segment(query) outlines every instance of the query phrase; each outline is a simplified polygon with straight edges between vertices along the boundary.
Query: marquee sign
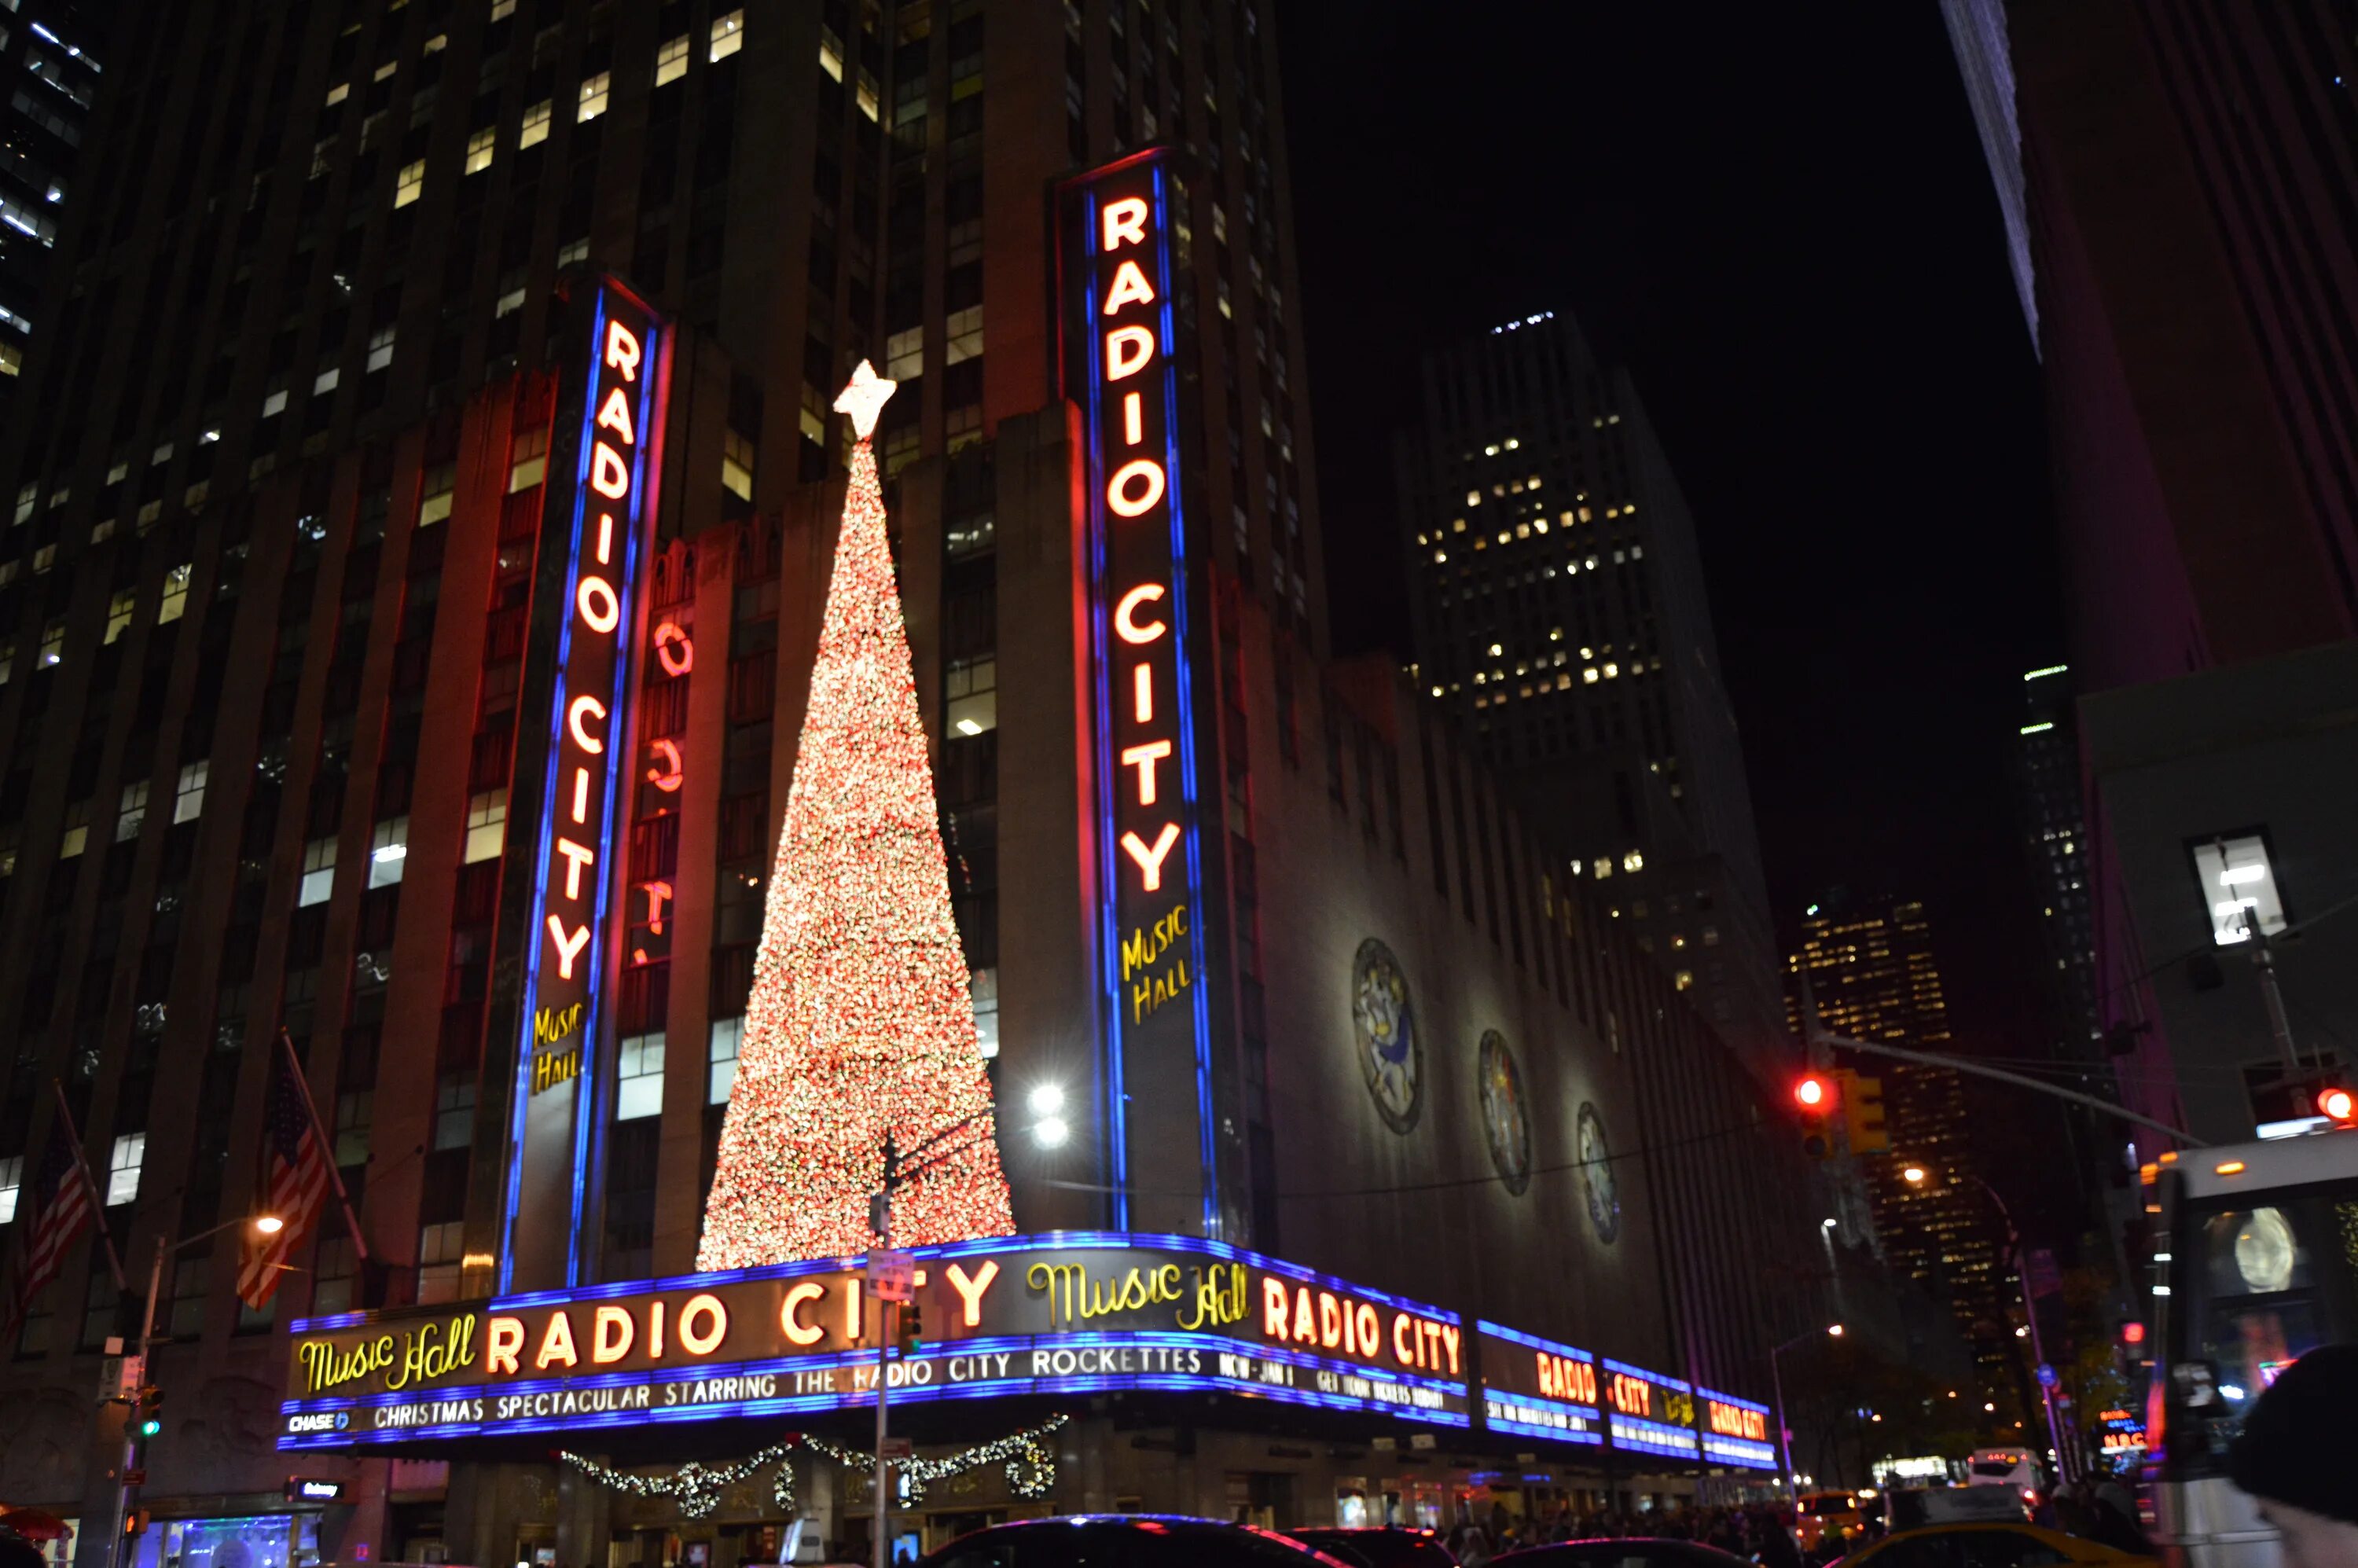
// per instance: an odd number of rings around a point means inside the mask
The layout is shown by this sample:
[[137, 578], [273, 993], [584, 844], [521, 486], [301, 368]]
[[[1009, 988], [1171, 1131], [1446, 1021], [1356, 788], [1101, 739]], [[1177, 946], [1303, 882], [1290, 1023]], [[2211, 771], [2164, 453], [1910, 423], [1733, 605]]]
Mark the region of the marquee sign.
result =
[[1589, 1352], [1477, 1319], [1482, 1406], [1486, 1426], [1493, 1432], [1570, 1443], [1602, 1445], [1606, 1440], [1595, 1358]]
[[[1198, 822], [1200, 785], [1193, 659], [1206, 618], [1191, 570], [1182, 461], [1179, 287], [1173, 232], [1185, 219], [1167, 150], [1153, 148], [1078, 177], [1059, 190], [1062, 366], [1065, 395], [1080, 409], [1082, 440], [1076, 456], [1076, 539], [1087, 635], [1083, 675], [1089, 698], [1082, 771], [1095, 795], [1087, 860], [1093, 871], [1101, 1043], [1100, 1093], [1113, 1225], [1218, 1230], [1203, 855]], [[1201, 1168], [1201, 1203], [1159, 1206], [1130, 1192], [1132, 1168], [1180, 1172]], [[1126, 1085], [1154, 1084], [1156, 1094], [1131, 1098]], [[1191, 1083], [1195, 1093], [1163, 1093]]]
[[1740, 1467], [1773, 1470], [1779, 1468], [1771, 1413], [1767, 1406], [1705, 1389], [1698, 1389], [1701, 1444], [1705, 1462]]
[[1700, 1454], [1693, 1385], [1608, 1358], [1601, 1362], [1601, 1381], [1607, 1411], [1610, 1437], [1613, 1447], [1693, 1461]]
[[[312, 1319], [293, 1324], [278, 1447], [307, 1449], [660, 1422], [813, 1413], [873, 1404], [878, 1315], [864, 1297], [862, 1260], [855, 1258], [500, 1297], [485, 1303]], [[1224, 1393], [1305, 1406], [1377, 1413], [1431, 1427], [1468, 1425], [1466, 1334], [1458, 1315], [1225, 1245], [1184, 1237], [1061, 1233], [915, 1249], [914, 1296], [932, 1339], [890, 1367], [892, 1401], [1152, 1390]]]
[[[548, 549], [564, 551], [545, 766], [534, 827], [523, 850], [529, 858], [516, 1058], [499, 1264], [502, 1285], [578, 1281], [581, 1272], [580, 1238], [593, 1227], [584, 1207], [590, 1192], [600, 1047], [622, 922], [612, 917], [621, 883], [616, 851], [635, 753], [628, 704], [642, 615], [637, 581], [653, 522], [668, 373], [669, 329], [648, 307], [611, 280], [599, 279], [591, 304], [576, 470], [568, 486], [551, 475], [536, 593], [561, 581]], [[511, 810], [528, 824], [535, 814]]]

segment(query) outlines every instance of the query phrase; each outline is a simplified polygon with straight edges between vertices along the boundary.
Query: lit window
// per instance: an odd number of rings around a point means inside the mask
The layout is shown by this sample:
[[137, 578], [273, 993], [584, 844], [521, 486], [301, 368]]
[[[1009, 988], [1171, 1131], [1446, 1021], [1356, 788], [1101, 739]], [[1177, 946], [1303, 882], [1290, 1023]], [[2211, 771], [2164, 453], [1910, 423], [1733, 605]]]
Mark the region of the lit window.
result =
[[513, 493], [541, 484], [545, 477], [549, 434], [546, 426], [536, 429], [521, 432], [514, 438], [508, 492]]
[[416, 1279], [416, 1301], [418, 1304], [437, 1304], [457, 1300], [460, 1292], [464, 1251], [464, 1220], [458, 1220], [421, 1227]]
[[61, 662], [65, 629], [62, 619], [51, 621], [45, 624], [37, 666], [42, 668], [54, 667]]
[[945, 718], [948, 734], [953, 737], [973, 737], [996, 728], [996, 674], [994, 656], [952, 662], [945, 676], [946, 713]]
[[507, 809], [507, 795], [503, 788], [475, 794], [470, 800], [463, 860], [470, 864], [497, 858], [503, 853]]
[[946, 322], [947, 341], [945, 363], [956, 364], [981, 355], [984, 350], [982, 307], [977, 306], [949, 314]]
[[2265, 838], [2257, 833], [2193, 844], [2189, 848], [2211, 917], [2215, 945], [2238, 946], [2251, 939], [2255, 925], [2262, 935], [2273, 935], [2286, 929], [2287, 921]]
[[621, 1039], [617, 1054], [617, 1088], [615, 1118], [618, 1121], [657, 1116], [662, 1112], [663, 1066], [665, 1039], [664, 1031]]
[[157, 619], [158, 625], [179, 620], [185, 611], [193, 563], [184, 563], [168, 569], [165, 577], [157, 611]]
[[1622, 870], [1634, 872], [1643, 869], [1644, 860], [1641, 852], [1634, 849], [1626, 853], [1622, 858]]
[[887, 362], [885, 372], [888, 378], [897, 381], [907, 381], [921, 374], [924, 367], [924, 329], [918, 326], [892, 334], [888, 339], [886, 349]]
[[1000, 1053], [999, 1006], [996, 968], [992, 967], [973, 970], [970, 977], [970, 988], [979, 1054], [985, 1059], [995, 1059]]
[[119, 809], [114, 838], [118, 843], [130, 841], [137, 837], [143, 826], [148, 802], [150, 785], [145, 780], [124, 786], [119, 798]]
[[603, 114], [608, 108], [611, 73], [602, 71], [583, 80], [579, 90], [577, 121], [586, 122]]
[[314, 382], [314, 395], [321, 395], [334, 391], [340, 384], [340, 367], [331, 366], [317, 373]]
[[133, 1202], [137, 1194], [147, 1134], [142, 1131], [119, 1135], [114, 1141], [110, 1153], [105, 1200], [107, 1207]]
[[708, 1104], [726, 1104], [732, 1088], [741, 1046], [744, 1019], [740, 1016], [714, 1021], [710, 1026], [708, 1058]]
[[386, 369], [393, 361], [395, 332], [395, 326], [387, 325], [377, 330], [373, 333], [369, 342], [365, 370], [370, 373]]
[[0, 373], [16, 377], [22, 373], [22, 351], [13, 343], [0, 342]]
[[752, 498], [754, 448], [751, 440], [733, 429], [724, 429], [721, 482], [724, 488], [740, 499], [750, 502]]
[[743, 41], [744, 13], [741, 8], [715, 18], [710, 28], [709, 60], [716, 62], [736, 53], [741, 49]]
[[445, 463], [427, 470], [424, 477], [421, 500], [417, 523], [420, 527], [445, 521], [450, 514], [455, 483], [455, 463]]
[[1693, 983], [1693, 977], [1691, 971], [1684, 969], [1680, 969], [1675, 972], [1674, 978], [1675, 989], [1682, 991], [1691, 989]]
[[367, 886], [373, 889], [401, 882], [406, 866], [408, 817], [404, 815], [378, 822], [373, 829]]
[[518, 142], [519, 151], [531, 147], [546, 140], [548, 135], [553, 115], [553, 103], [545, 100], [525, 108], [522, 116]]
[[325, 105], [333, 106], [343, 102], [350, 96], [350, 83], [339, 83], [329, 89], [325, 98]]
[[472, 1143], [476, 1087], [471, 1076], [462, 1072], [444, 1076], [438, 1087], [434, 1142], [435, 1150], [467, 1148]]
[[15, 1217], [22, 1182], [24, 1156], [0, 1157], [0, 1224], [11, 1223]]
[[133, 588], [116, 590], [111, 597], [103, 643], [110, 645], [118, 640], [129, 627], [134, 612], [136, 592]]
[[266, 395], [261, 406], [261, 418], [274, 417], [285, 409], [288, 395], [285, 388], [281, 387], [273, 390]]
[[414, 203], [421, 197], [426, 165], [422, 159], [403, 166], [397, 174], [393, 203], [396, 209]]
[[839, 83], [843, 78], [843, 56], [840, 42], [826, 25], [822, 23], [817, 59], [824, 72]]
[[493, 162], [497, 135], [496, 127], [486, 127], [472, 133], [467, 145], [462, 173], [471, 175], [488, 169]]
[[337, 839], [333, 835], [308, 841], [304, 847], [301, 879], [298, 886], [297, 907], [306, 907], [327, 902], [331, 895], [337, 855]]
[[656, 59], [654, 86], [660, 87], [684, 77], [687, 72], [689, 38], [685, 35], [664, 42], [659, 48]]
[[494, 22], [508, 18], [514, 15], [517, 0], [492, 0], [488, 19]]
[[179, 770], [172, 820], [176, 824], [195, 820], [201, 814], [209, 771], [209, 760], [201, 759], [185, 765]]
[[521, 308], [526, 298], [526, 288], [520, 286], [504, 292], [495, 300], [494, 319], [503, 317]]
[[1613, 863], [1608, 858], [1597, 858], [1593, 863], [1593, 873], [1595, 878], [1602, 880], [1609, 877], [1613, 871]]
[[589, 254], [589, 239], [585, 236], [571, 241], [559, 247], [555, 260], [558, 269], [576, 263], [586, 261]]
[[70, 803], [67, 809], [58, 857], [62, 860], [78, 857], [86, 850], [88, 837], [89, 802], [83, 800]]

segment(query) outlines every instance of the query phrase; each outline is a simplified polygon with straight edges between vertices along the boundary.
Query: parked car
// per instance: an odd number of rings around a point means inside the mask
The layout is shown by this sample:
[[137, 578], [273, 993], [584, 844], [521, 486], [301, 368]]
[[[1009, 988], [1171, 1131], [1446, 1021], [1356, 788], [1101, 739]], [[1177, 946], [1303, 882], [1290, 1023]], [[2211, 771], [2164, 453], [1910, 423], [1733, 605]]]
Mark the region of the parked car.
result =
[[917, 1568], [1355, 1568], [1351, 1564], [1279, 1532], [1184, 1516], [1130, 1515], [1087, 1515], [1013, 1521], [976, 1531], [950, 1542], [922, 1559]]
[[1899, 1531], [1842, 1559], [1842, 1568], [2159, 1568], [2156, 1559], [2125, 1553], [2094, 1541], [2039, 1526], [2007, 1524], [1944, 1525]]
[[1537, 1545], [1503, 1553], [1489, 1560], [1493, 1568], [1750, 1568], [1747, 1560], [1694, 1541], [1663, 1538], [1610, 1538]]
[[1295, 1529], [1286, 1533], [1357, 1568], [1457, 1568], [1458, 1560], [1442, 1544], [1437, 1533], [1432, 1530], [1392, 1527]]

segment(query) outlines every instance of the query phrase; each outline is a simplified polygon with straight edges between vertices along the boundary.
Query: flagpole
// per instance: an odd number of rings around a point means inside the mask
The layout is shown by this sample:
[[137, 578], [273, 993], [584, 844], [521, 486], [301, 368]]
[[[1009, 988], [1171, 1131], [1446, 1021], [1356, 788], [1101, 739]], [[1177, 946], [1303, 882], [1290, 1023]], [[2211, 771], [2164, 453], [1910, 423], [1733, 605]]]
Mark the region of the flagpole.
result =
[[53, 1077], [52, 1086], [60, 1117], [60, 1125], [73, 1153], [76, 1168], [82, 1179], [92, 1208], [93, 1224], [104, 1246], [118, 1294], [127, 1293], [125, 1276], [105, 1216], [105, 1201], [88, 1163], [86, 1153], [76, 1129], [70, 1105], [63, 1094], [60, 1081]]
[[336, 1161], [334, 1144], [315, 1104], [301, 1062], [295, 1055], [287, 1031], [282, 1026], [277, 1038], [301, 1095], [315, 1136], [320, 1147], [323, 1162], [355, 1245], [356, 1260], [363, 1265], [370, 1261], [366, 1242]]

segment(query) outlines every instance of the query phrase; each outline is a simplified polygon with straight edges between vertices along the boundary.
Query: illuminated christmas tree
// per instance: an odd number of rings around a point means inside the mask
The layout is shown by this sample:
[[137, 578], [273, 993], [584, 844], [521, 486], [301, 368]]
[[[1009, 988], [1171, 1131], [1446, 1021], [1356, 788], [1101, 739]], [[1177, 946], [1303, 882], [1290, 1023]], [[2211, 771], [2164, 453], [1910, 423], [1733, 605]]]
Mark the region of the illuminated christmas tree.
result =
[[852, 416], [858, 439], [784, 828], [770, 884], [738, 1067], [726, 1115], [697, 1266], [708, 1271], [856, 1253], [874, 1244], [869, 1200], [882, 1185], [887, 1137], [901, 1155], [950, 1153], [914, 1176], [893, 1195], [893, 1243], [921, 1245], [1012, 1232], [1009, 1194], [998, 1157], [990, 1083], [978, 1043], [966, 962], [954, 922], [936, 800], [871, 439], [877, 414], [895, 385], [862, 362], [835, 407]]

